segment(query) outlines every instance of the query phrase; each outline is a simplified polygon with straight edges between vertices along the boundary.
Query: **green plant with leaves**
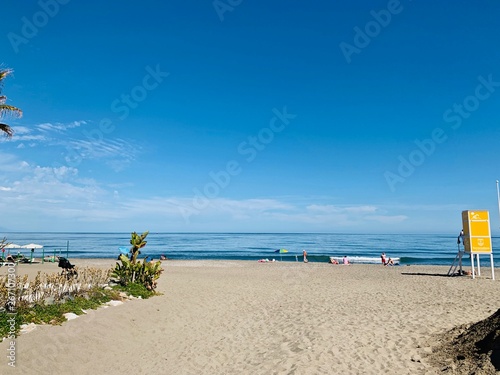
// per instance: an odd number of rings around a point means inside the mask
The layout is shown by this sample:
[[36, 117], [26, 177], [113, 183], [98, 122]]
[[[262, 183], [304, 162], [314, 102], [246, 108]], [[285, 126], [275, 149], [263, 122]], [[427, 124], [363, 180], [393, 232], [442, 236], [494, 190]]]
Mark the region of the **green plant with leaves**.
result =
[[115, 279], [120, 285], [125, 286], [134, 281], [135, 269], [134, 265], [128, 257], [123, 254], [121, 254], [119, 258], [121, 264], [117, 262], [115, 268], [110, 276]]
[[[10, 70], [12, 69], [0, 68], [0, 119], [2, 119], [5, 115], [9, 115], [15, 117], [22, 117], [22, 110], [16, 107], [6, 104], [7, 97], [1, 94], [1, 89], [3, 84], [3, 80], [14, 71]], [[0, 122], [0, 131], [4, 133], [8, 137], [12, 137], [13, 133], [12, 129], [9, 125]]]
[[132, 246], [131, 251], [130, 249], [131, 255], [131, 259], [132, 263], [136, 263], [137, 257], [140, 253], [140, 249], [146, 246], [147, 242], [145, 239], [149, 233], [149, 231], [145, 231], [147, 232], [144, 232], [140, 235], [135, 232], [132, 232], [131, 237], [130, 243]]
[[158, 279], [163, 271], [160, 261], [154, 262], [152, 261], [148, 262], [145, 258], [142, 263], [138, 263], [139, 267], [139, 271], [137, 273], [136, 282], [137, 282], [145, 286], [148, 290], [152, 290], [156, 289]]
[[130, 250], [131, 255], [130, 259], [122, 253], [119, 258], [120, 264], [118, 261], [111, 275], [121, 286], [126, 286], [132, 283], [141, 284], [149, 290], [153, 290], [156, 289], [158, 279], [163, 271], [160, 261], [154, 262], [148, 262], [146, 256], [142, 262], [137, 260], [137, 258], [140, 253], [140, 249], [144, 247], [147, 243], [145, 240], [149, 232], [147, 231], [140, 235], [135, 232], [132, 233], [130, 243], [132, 246]]
[[119, 292], [123, 292], [130, 296], [132, 296], [138, 298], [146, 299], [151, 297], [157, 294], [154, 290], [150, 290], [146, 288], [143, 284], [135, 283], [130, 283], [126, 286], [118, 285], [112, 286], [113, 290]]

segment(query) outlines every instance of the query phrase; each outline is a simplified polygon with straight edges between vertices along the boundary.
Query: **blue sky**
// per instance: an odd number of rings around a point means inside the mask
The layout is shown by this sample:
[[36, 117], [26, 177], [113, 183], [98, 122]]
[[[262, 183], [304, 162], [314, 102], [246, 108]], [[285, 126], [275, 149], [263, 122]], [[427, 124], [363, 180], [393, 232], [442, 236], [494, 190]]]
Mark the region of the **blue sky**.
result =
[[10, 104], [24, 109], [22, 119], [4, 119], [15, 128], [14, 138], [0, 140], [1, 231], [144, 231], [398, 233], [459, 233], [462, 210], [490, 209], [492, 232], [498, 234], [500, 226], [495, 181], [500, 178], [498, 150], [500, 130], [500, 37], [497, 26], [500, 4], [494, 0], [429, 3], [422, 1], [359, 1], [341, 5], [335, 2], [216, 0], [122, 2], [44, 0], [28, 2], [5, 1], [2, 14], [0, 63], [14, 70], [2, 89]]

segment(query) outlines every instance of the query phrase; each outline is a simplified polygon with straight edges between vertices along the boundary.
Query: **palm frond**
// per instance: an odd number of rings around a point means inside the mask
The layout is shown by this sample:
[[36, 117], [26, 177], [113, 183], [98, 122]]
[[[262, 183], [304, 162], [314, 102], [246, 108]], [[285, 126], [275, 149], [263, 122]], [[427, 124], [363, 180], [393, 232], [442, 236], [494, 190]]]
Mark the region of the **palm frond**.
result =
[[0, 69], [0, 81], [2, 81], [4, 79], [14, 71], [11, 69]]
[[0, 131], [4, 133], [4, 134], [7, 138], [11, 138], [13, 134], [13, 130], [12, 129], [9, 125], [1, 123], [0, 124]]
[[22, 110], [16, 107], [4, 104], [0, 104], [0, 116], [5, 116], [3, 115], [8, 114], [14, 117], [22, 117]]
[[[9, 115], [13, 117], [22, 117], [23, 111], [16, 107], [9, 105], [5, 104], [7, 99], [7, 97], [3, 95], [0, 95], [0, 118], [4, 117], [5, 115]], [[0, 66], [0, 94], [3, 84], [3, 80], [14, 71], [11, 69]], [[0, 132], [8, 138], [12, 137], [14, 133], [12, 128], [8, 125], [0, 122]]]

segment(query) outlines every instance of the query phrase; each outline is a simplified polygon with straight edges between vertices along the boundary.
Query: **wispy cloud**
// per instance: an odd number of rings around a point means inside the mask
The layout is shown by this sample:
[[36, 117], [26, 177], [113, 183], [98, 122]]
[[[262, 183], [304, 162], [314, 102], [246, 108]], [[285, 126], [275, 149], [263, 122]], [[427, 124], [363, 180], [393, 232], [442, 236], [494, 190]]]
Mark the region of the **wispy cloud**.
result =
[[[108, 185], [87, 177], [81, 178], [79, 168], [66, 166], [51, 167], [31, 164], [7, 153], [0, 153], [0, 158], [5, 162], [0, 165], [0, 190], [2, 194], [0, 210], [9, 213], [9, 225], [11, 230], [118, 230], [129, 227], [171, 231], [243, 231], [247, 228], [264, 231], [337, 231], [363, 232], [368, 228], [378, 228], [387, 232], [392, 231], [396, 228], [410, 228], [415, 225], [412, 215], [420, 210], [424, 212], [442, 209], [442, 206], [388, 206], [372, 204], [341, 204], [321, 203], [320, 198], [294, 197], [253, 198], [233, 199], [220, 197], [205, 202], [206, 207], [194, 214], [189, 222], [185, 221], [181, 211], [193, 206], [192, 197], [183, 196], [158, 196], [141, 198], [128, 195], [132, 188], [129, 183]], [[324, 201], [333, 200], [327, 197], [320, 197]], [[103, 148], [103, 153], [115, 151]], [[304, 203], [315, 199], [313, 205]]]
[[114, 157], [120, 157], [129, 160], [133, 160], [138, 152], [137, 146], [133, 146], [129, 142], [122, 139], [115, 139], [96, 141], [91, 141], [83, 139], [85, 140], [70, 140], [66, 143], [69, 147], [77, 151], [82, 157], [96, 159]]
[[42, 132], [60, 132], [60, 133], [64, 132], [69, 129], [77, 128], [88, 123], [87, 121], [74, 121], [66, 124], [58, 123], [53, 124], [49, 123], [44, 123], [36, 125], [35, 128]]
[[365, 219], [370, 221], [375, 221], [381, 223], [387, 224], [396, 223], [400, 223], [407, 220], [409, 216], [403, 215], [374, 215], [370, 216], [366, 216]]
[[[28, 148], [34, 148], [42, 146], [49, 146], [55, 148], [59, 148], [61, 152], [53, 154], [58, 157], [71, 154], [71, 158], [75, 158], [79, 161], [88, 160], [98, 160], [109, 166], [113, 170], [118, 171], [122, 170], [136, 159], [141, 150], [140, 146], [125, 139], [117, 138], [113, 138], [111, 133], [93, 140], [90, 136], [94, 130], [92, 121], [80, 120], [67, 123], [46, 123], [36, 124], [30, 127], [26, 126], [14, 126], [14, 136], [8, 140], [6, 139], [0, 140], [0, 142], [11, 142], [18, 145], [15, 147], [19, 149]], [[67, 160], [57, 162], [69, 164]]]
[[358, 214], [369, 213], [374, 213], [377, 209], [377, 207], [364, 205], [360, 206], [346, 206], [324, 205], [313, 204], [306, 207], [311, 212], [321, 213], [328, 214], [349, 213], [353, 214], [360, 213]]

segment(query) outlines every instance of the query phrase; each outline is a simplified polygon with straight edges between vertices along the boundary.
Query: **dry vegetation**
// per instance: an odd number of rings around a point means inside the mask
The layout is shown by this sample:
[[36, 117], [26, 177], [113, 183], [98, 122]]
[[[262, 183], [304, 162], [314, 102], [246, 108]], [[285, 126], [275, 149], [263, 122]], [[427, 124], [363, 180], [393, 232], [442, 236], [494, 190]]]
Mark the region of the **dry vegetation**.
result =
[[58, 273], [48, 274], [39, 272], [33, 280], [29, 280], [27, 275], [21, 276], [16, 276], [15, 281], [8, 280], [7, 276], [0, 276], [0, 306], [6, 306], [10, 295], [15, 294], [15, 308], [29, 307], [39, 303], [50, 303], [62, 301], [69, 295], [73, 297], [84, 296], [92, 289], [107, 284], [110, 277], [111, 270], [88, 267], [78, 270], [78, 279], [67, 279], [65, 276]]

